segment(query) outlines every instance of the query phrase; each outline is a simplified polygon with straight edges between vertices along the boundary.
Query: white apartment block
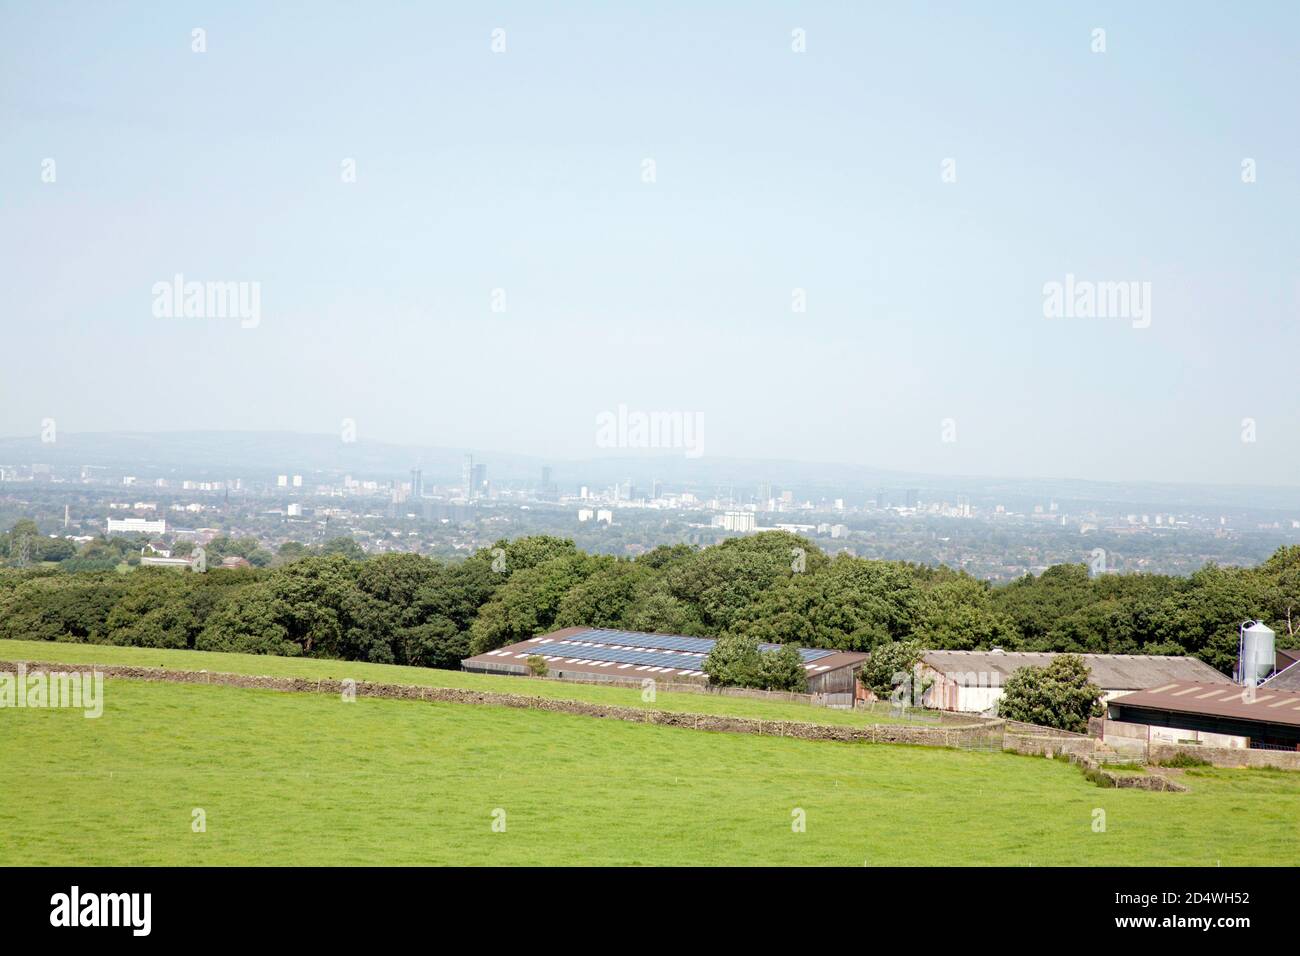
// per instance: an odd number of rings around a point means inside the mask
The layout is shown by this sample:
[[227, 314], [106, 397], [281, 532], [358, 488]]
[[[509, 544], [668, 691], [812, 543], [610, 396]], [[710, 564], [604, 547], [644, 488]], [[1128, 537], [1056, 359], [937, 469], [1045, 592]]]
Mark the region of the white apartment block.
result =
[[166, 519], [153, 520], [133, 517], [121, 519], [107, 518], [107, 533], [111, 535], [115, 533], [141, 533], [155, 535], [166, 534]]

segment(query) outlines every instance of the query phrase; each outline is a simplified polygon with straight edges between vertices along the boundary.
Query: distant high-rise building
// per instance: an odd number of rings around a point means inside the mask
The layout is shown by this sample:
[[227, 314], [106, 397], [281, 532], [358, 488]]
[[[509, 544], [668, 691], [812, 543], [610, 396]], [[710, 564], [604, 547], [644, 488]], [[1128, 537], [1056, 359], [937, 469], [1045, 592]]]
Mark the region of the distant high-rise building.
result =
[[472, 465], [471, 474], [471, 498], [487, 497], [489, 489], [487, 475], [487, 465], [482, 463]]
[[541, 471], [541, 484], [540, 489], [544, 492], [549, 490], [552, 484], [552, 470], [551, 466], [542, 466]]
[[472, 453], [464, 456], [462, 467], [462, 483], [463, 496], [468, 499], [474, 498], [473, 485], [473, 478], [474, 462]]
[[720, 525], [724, 530], [740, 532], [752, 532], [756, 530], [756, 515], [752, 512], [729, 511], [722, 515]]
[[422, 469], [411, 469], [411, 497], [417, 500], [423, 496]]
[[278, 475], [276, 481], [277, 487], [288, 487], [288, 475]]
[[651, 498], [658, 500], [662, 495], [662, 483], [658, 479], [652, 480]]

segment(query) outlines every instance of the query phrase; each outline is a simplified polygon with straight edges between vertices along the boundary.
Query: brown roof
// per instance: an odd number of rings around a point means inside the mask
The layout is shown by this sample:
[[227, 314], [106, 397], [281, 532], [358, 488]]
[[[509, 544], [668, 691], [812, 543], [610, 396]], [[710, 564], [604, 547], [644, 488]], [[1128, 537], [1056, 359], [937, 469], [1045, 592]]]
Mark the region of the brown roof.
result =
[[[529, 673], [527, 658], [533, 655], [543, 656], [551, 674], [576, 677], [598, 677], [635, 680], [647, 677], [678, 682], [704, 682], [703, 662], [715, 641], [709, 638], [582, 627], [569, 627], [464, 659], [461, 666], [467, 670], [520, 674]], [[869, 656], [863, 653], [799, 648], [805, 655], [816, 655], [804, 664], [810, 678], [841, 668], [860, 666]], [[767, 650], [775, 645], [760, 645]]]
[[1276, 690], [1265, 684], [1253, 689], [1235, 685], [1177, 682], [1126, 695], [1111, 702], [1111, 706], [1126, 711], [1131, 708], [1222, 717], [1264, 723], [1300, 726], [1300, 693], [1287, 690]]
[[[1231, 684], [1230, 679], [1202, 661], [1192, 657], [1124, 654], [1079, 654], [1091, 671], [1091, 680], [1104, 690], [1137, 690], [1175, 681]], [[927, 651], [922, 658], [926, 665], [961, 685], [983, 686], [979, 674], [986, 683], [989, 675], [996, 674], [1004, 680], [1017, 669], [1028, 666], [1044, 667], [1060, 654], [1053, 652]]]

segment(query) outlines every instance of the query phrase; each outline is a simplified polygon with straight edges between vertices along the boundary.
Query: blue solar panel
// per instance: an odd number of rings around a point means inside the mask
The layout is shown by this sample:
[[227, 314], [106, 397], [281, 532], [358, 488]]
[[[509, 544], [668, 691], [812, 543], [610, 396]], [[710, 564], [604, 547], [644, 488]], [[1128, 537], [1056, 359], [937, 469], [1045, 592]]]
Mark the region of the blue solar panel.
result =
[[[580, 657], [585, 655], [587, 659], [606, 660], [639, 664], [650, 663], [656, 666], [684, 666], [675, 662], [683, 659], [675, 655], [654, 654], [656, 650], [683, 651], [706, 655], [711, 651], [715, 643], [714, 639], [692, 637], [681, 635], [649, 634], [609, 629], [589, 629], [566, 639], [570, 641], [582, 641], [605, 646], [618, 645], [645, 650], [653, 660], [631, 659], [639, 651], [619, 650], [607, 650], [618, 657], [599, 657], [588, 653], [598, 648], [565, 646], [565, 657]], [[831, 649], [799, 648], [799, 653], [804, 663], [810, 663], [838, 652]], [[760, 643], [760, 649], [765, 651], [779, 650], [783, 644]], [[703, 659], [687, 657], [687, 661], [695, 661], [702, 665]]]
[[566, 659], [599, 661], [613, 663], [662, 667], [684, 670], [701, 670], [704, 657], [679, 654], [668, 654], [651, 650], [630, 650], [601, 646], [589, 647], [555, 641], [538, 647], [538, 652], [546, 656], [558, 656]]

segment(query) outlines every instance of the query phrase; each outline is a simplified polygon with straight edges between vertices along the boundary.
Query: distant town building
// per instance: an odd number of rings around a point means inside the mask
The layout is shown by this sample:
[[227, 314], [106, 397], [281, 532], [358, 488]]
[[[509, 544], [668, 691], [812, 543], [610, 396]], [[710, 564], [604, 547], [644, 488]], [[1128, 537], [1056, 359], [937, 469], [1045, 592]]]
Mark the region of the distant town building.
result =
[[153, 520], [133, 517], [123, 519], [107, 518], [107, 533], [111, 535], [117, 533], [140, 533], [154, 535], [161, 535], [166, 533], [166, 519]]
[[721, 527], [727, 531], [747, 533], [755, 531], [757, 525], [756, 516], [753, 512], [729, 511], [722, 515]]
[[155, 566], [181, 568], [189, 568], [192, 562], [189, 558], [183, 557], [175, 557], [156, 555], [147, 555], [141, 557], [140, 564], [143, 566]]

